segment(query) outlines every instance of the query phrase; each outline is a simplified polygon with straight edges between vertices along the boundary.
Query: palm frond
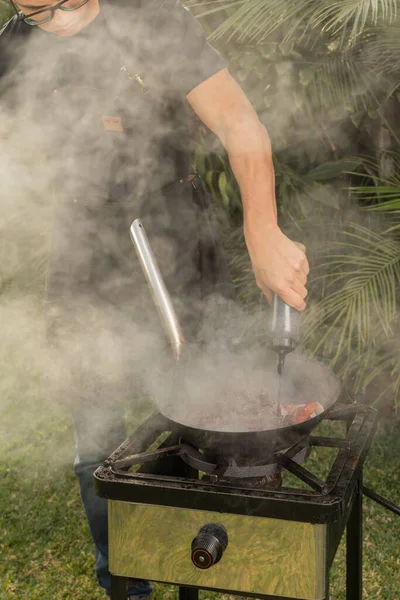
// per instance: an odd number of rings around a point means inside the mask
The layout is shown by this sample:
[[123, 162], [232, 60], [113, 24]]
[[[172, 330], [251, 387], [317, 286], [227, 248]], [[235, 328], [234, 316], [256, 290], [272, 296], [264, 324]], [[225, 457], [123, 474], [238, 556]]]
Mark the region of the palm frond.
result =
[[323, 55], [314, 59], [312, 63], [302, 69], [303, 73], [308, 72], [307, 95], [311, 104], [317, 108], [341, 107], [355, 111], [373, 106], [378, 107], [379, 103], [376, 94], [378, 87], [378, 82], [365, 67], [365, 61], [359, 50], [343, 52], [327, 52]]
[[[316, 279], [311, 278], [310, 284], [320, 286], [321, 275], [317, 273], [323, 271], [322, 276], [325, 281], [325, 296], [304, 319], [304, 343], [312, 342], [313, 346], [311, 349], [313, 354], [323, 351], [330, 354], [332, 367], [340, 362], [345, 364], [354, 359], [354, 353], [359, 354], [363, 352], [370, 341], [379, 332], [386, 336], [391, 334], [397, 308], [397, 289], [400, 282], [400, 246], [397, 241], [371, 231], [357, 224], [352, 224], [350, 230], [345, 233], [342, 240], [329, 244], [320, 257], [320, 262], [315, 269]], [[329, 342], [334, 338], [336, 348], [334, 352], [329, 352]], [[326, 328], [324, 335], [315, 337], [315, 333], [322, 327]]]
[[[374, 185], [354, 186], [350, 186], [346, 189], [352, 196], [362, 201], [372, 203], [372, 204], [363, 207], [363, 211], [384, 212], [389, 212], [392, 214], [400, 210], [400, 177], [398, 174], [400, 170], [400, 155], [396, 152], [384, 152], [392, 162], [394, 174], [389, 177], [380, 177], [376, 174], [364, 175], [364, 178], [370, 181]], [[369, 165], [374, 172], [379, 173], [379, 165], [375, 161], [370, 161]], [[349, 170], [348, 175], [354, 175], [354, 172]]]
[[376, 186], [373, 190], [374, 193], [371, 193], [371, 188], [356, 187], [351, 189], [363, 199], [366, 200], [375, 200], [379, 199], [379, 204], [375, 204], [364, 208], [365, 211], [384, 212], [390, 212], [394, 213], [400, 211], [400, 186], [396, 187], [392, 186]]
[[[341, 49], [357, 43], [359, 38], [371, 25], [376, 27], [383, 22], [388, 25], [396, 22], [398, 0], [327, 0], [323, 0], [317, 3], [312, 0], [298, 0], [290, 2], [283, 0], [224, 0], [217, 0], [210, 2], [197, 2], [193, 0], [192, 6], [202, 5], [208, 8], [200, 13], [199, 17], [204, 17], [221, 12], [226, 17], [213, 32], [210, 39], [215, 40], [225, 36], [229, 40], [233, 38], [240, 42], [254, 43], [259, 44], [279, 29], [286, 28], [284, 39], [287, 41], [313, 29], [319, 30], [320, 34], [327, 33], [337, 41]], [[308, 35], [309, 40], [314, 36]]]
[[[228, 16], [214, 31], [209, 39], [216, 40], [226, 36], [228, 40], [234, 38], [239, 42], [244, 40], [248, 43], [260, 43], [286, 23], [290, 23], [293, 29], [293, 19], [297, 24], [301, 23], [307, 26], [315, 10], [315, 2], [311, 0], [298, 0], [294, 2], [284, 2], [280, 0], [245, 0], [233, 0], [229, 2], [223, 2], [203, 12], [198, 16], [205, 17], [223, 11], [228, 11]], [[236, 10], [229, 10], [234, 6]]]
[[376, 25], [381, 21], [388, 21], [389, 23], [395, 20], [397, 15], [397, 0], [334, 0], [327, 3], [315, 12], [314, 19], [315, 24], [319, 25], [324, 22], [323, 29], [337, 34], [340, 30], [347, 29], [350, 31], [350, 39], [356, 40], [368, 25]]
[[359, 39], [360, 43], [364, 49], [364, 56], [367, 67], [369, 71], [388, 76], [394, 76], [393, 86], [390, 92], [393, 93], [399, 85], [398, 76], [398, 66], [400, 58], [400, 27], [399, 18], [391, 22], [386, 22], [375, 27], [367, 27]]

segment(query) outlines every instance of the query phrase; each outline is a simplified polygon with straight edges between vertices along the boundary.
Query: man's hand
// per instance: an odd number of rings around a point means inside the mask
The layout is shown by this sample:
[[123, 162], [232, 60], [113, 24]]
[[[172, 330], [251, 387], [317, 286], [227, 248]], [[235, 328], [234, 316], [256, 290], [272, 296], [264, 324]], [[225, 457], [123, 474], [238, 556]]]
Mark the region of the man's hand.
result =
[[275, 183], [271, 144], [266, 130], [259, 120], [252, 106], [242, 90], [225, 68], [203, 82], [188, 94], [187, 99], [200, 118], [220, 139], [228, 154], [231, 166], [240, 188], [243, 205], [245, 238], [257, 283], [270, 303], [272, 299], [272, 292], [276, 292], [285, 302], [300, 311], [304, 310], [307, 292], [305, 286], [309, 269], [304, 249], [297, 246], [284, 235], [278, 227], [275, 194]]
[[306, 306], [305, 299], [307, 295], [306, 285], [309, 268], [304, 246], [287, 238], [277, 226], [266, 229], [248, 227], [245, 222], [245, 238], [257, 284], [271, 305], [273, 291], [285, 302], [299, 311], [303, 311]]

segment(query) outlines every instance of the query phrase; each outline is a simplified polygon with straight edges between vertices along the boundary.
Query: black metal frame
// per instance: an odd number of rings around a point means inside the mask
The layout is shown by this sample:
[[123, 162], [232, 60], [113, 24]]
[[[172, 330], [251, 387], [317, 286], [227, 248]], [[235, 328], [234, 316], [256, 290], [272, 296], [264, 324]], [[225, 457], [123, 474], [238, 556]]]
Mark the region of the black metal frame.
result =
[[[350, 513], [346, 529], [346, 600], [362, 600], [362, 527], [363, 515], [362, 502], [363, 496], [362, 479], [361, 475], [355, 486], [355, 490]], [[213, 588], [188, 587], [176, 584], [179, 589], [179, 600], [199, 600], [199, 590], [204, 590], [234, 595], [243, 596], [243, 592], [238, 592]], [[126, 580], [122, 577], [111, 575], [111, 595], [110, 600], [126, 600]], [[303, 600], [298, 598], [279, 597], [275, 596], [246, 593], [246, 597], [253, 598], [260, 598], [260, 600]], [[326, 594], [324, 600], [329, 600], [329, 572], [327, 569]], [[168, 583], [174, 586], [174, 581]]]
[[[231, 595], [243, 596], [243, 592], [232, 592], [231, 590], [227, 590], [214, 588], [206, 588], [182, 586], [176, 585], [179, 589], [179, 600], [198, 600], [200, 590], [205, 590], [220, 593], [225, 593]], [[111, 593], [110, 600], [127, 600], [126, 593], [126, 587], [125, 578], [111, 575]], [[293, 598], [277, 596], [267, 596], [259, 594], [246, 593], [246, 597], [253, 598], [259, 598], [263, 600], [305, 600], [300, 598]], [[324, 600], [329, 600], [329, 596], [325, 596]], [[347, 598], [347, 600], [351, 600], [353, 599]], [[155, 582], [158, 583], [165, 583], [163, 582]], [[355, 598], [354, 600], [359, 600]]]
[[354, 497], [351, 510], [346, 529], [346, 600], [362, 600], [362, 578], [363, 548], [362, 542], [363, 534], [363, 505], [362, 482], [361, 475], [356, 484]]
[[[283, 467], [311, 486], [313, 490], [304, 490], [285, 488], [277, 490], [227, 486], [217, 480], [192, 479], [188, 482], [187, 475], [168, 466], [173, 462], [184, 463], [179, 457], [179, 438], [172, 433], [162, 446], [169, 449], [162, 460], [150, 462], [143, 460], [140, 472], [131, 473], [115, 467], [131, 454], [131, 465], [135, 462], [134, 457], [143, 453], [165, 429], [165, 421], [158, 415], [143, 425], [132, 438], [125, 441], [95, 473], [95, 488], [98, 495], [107, 499], [131, 502], [133, 492], [135, 502], [192, 509], [206, 510], [316, 523], [341, 522], [347, 519], [349, 499], [374, 435], [376, 427], [376, 411], [363, 405], [351, 406], [343, 405], [332, 411], [328, 418], [332, 420], [351, 421], [346, 439], [311, 437], [307, 440], [314, 446], [329, 445], [339, 448], [337, 457], [325, 482], [320, 480], [292, 459], [307, 442], [303, 440], [290, 450], [276, 455]], [[170, 475], [179, 472], [180, 476]]]
[[[217, 478], [208, 482], [197, 478], [197, 470], [184, 463], [180, 455], [180, 439], [172, 433], [154, 453], [145, 452], [165, 429], [165, 420], [159, 415], [154, 416], [141, 427], [132, 438], [125, 441], [95, 473], [95, 485], [98, 495], [110, 499], [159, 505], [187, 507], [194, 509], [220, 511], [327, 524], [333, 541], [327, 553], [326, 584], [324, 600], [329, 600], [329, 569], [344, 529], [347, 537], [346, 562], [346, 600], [362, 600], [362, 466], [375, 432], [377, 418], [376, 411], [362, 405], [342, 405], [335, 408], [327, 418], [344, 421], [347, 425], [347, 435], [346, 439], [311, 437], [312, 445], [338, 448], [337, 457], [325, 482], [321, 481], [306, 469], [293, 460], [299, 450], [306, 445], [304, 440], [278, 457], [281, 466], [307, 482], [313, 489], [309, 491], [294, 489], [267, 490], [238, 487], [229, 488], [220, 483]], [[199, 589], [243, 596], [243, 592], [210, 588], [188, 587], [170, 580], [169, 584], [179, 586], [179, 600], [198, 600]], [[124, 577], [112, 576], [111, 600], [126, 600], [126, 581]], [[267, 600], [299, 600], [259, 594], [245, 593], [249, 596]], [[142, 465], [139, 472], [129, 473], [123, 469], [134, 463]], [[232, 508], [233, 496], [236, 502]]]
[[[10, 0], [19, 21], [23, 21], [31, 26], [38, 26], [46, 24], [54, 18], [54, 14], [56, 10], [61, 10], [67, 12], [73, 12], [77, 10], [89, 2], [89, 0], [82, 0], [82, 3], [76, 6], [72, 7], [63, 7], [69, 0], [61, 0], [53, 6], [49, 6], [35, 11], [27, 15], [20, 10], [19, 9], [14, 0]], [[47, 12], [48, 12], [52, 15], [50, 17], [37, 21], [35, 21], [31, 18]]]
[[[233, 595], [237, 595], [243, 597], [243, 592], [235, 592], [231, 590], [226, 590], [218, 588], [213, 588], [181, 586], [176, 584], [179, 589], [179, 600], [198, 600], [199, 596], [199, 591], [203, 590], [226, 594]], [[111, 593], [110, 600], [127, 600], [125, 578], [111, 575]], [[255, 594], [246, 592], [246, 597], [264, 600], [306, 600], [301, 598], [294, 598], [286, 597]], [[345, 600], [358, 600], [358, 598], [349, 596]], [[329, 594], [328, 594], [321, 600], [329, 600]], [[174, 585], [172, 581], [168, 584]], [[156, 583], [165, 583], [163, 582], [155, 582]]]
[[400, 516], [400, 506], [396, 505], [389, 500], [381, 496], [372, 490], [364, 486], [363, 487], [363, 495], [367, 497], [380, 505], [387, 510], [391, 511], [398, 516]]

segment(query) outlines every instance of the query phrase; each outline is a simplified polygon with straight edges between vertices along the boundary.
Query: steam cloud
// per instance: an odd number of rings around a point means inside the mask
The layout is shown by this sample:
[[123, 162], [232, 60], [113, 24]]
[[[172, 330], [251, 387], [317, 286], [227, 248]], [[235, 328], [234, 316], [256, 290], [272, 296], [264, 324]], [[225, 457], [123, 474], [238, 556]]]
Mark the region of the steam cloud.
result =
[[[150, 99], [130, 81], [129, 109], [135, 127], [134, 146], [122, 166], [114, 160], [121, 148], [118, 131], [105, 131], [103, 117], [119, 115], [118, 98], [126, 92], [126, 73], [103, 68], [112, 59], [119, 65], [112, 43], [105, 45], [102, 32], [95, 38], [94, 29], [90, 30], [92, 55], [88, 56], [86, 35], [63, 39], [35, 30], [21, 58], [16, 44], [17, 68], [1, 79], [0, 128], [0, 176], [2, 184], [1, 267], [2, 293], [0, 311], [3, 356], [6, 374], [1, 383], [0, 414], [7, 411], [17, 392], [38, 417], [36, 423], [29, 409], [29, 426], [34, 428], [52, 402], [66, 406], [81, 402], [94, 406], [93, 418], [106, 418], [112, 406], [127, 402], [132, 408], [146, 393], [159, 400], [167, 389], [165, 375], [173, 369], [169, 350], [129, 237], [129, 226], [134, 218], [142, 218], [164, 275], [184, 324], [189, 329], [188, 316], [206, 310], [207, 316], [200, 332], [204, 347], [215, 348], [220, 330], [233, 337], [240, 335], [246, 327], [243, 313], [232, 304], [217, 297], [209, 298], [206, 309], [199, 298], [186, 296], [187, 281], [191, 276], [183, 250], [190, 254], [195, 239], [191, 214], [174, 214], [161, 196], [151, 194], [174, 176], [172, 161], [163, 158], [162, 151], [166, 139], [173, 139], [176, 149], [190, 151], [190, 140], [181, 136], [180, 123], [168, 110], [165, 91], [168, 87], [169, 61], [177, 59], [165, 54], [166, 40], [156, 40], [145, 27], [129, 30], [130, 36], [155, 55], [163, 53], [161, 76], [155, 81], [150, 74], [144, 78], [155, 89], [156, 103], [149, 111]], [[91, 69], [78, 88], [64, 90], [63, 81], [82, 67], [79, 56], [91, 64]], [[111, 175], [120, 184], [111, 203], [103, 208]], [[231, 377], [232, 364], [228, 361], [225, 368], [220, 361], [218, 377], [223, 379]], [[45, 273], [50, 271], [54, 281], [45, 295]], [[10, 439], [10, 432], [0, 431], [2, 440]], [[100, 84], [104, 95], [102, 104], [98, 103]], [[124, 180], [135, 181], [132, 188], [124, 186]], [[77, 274], [79, 282], [71, 288], [69, 284]], [[184, 89], [190, 82], [180, 81], [177, 87]], [[112, 72], [112, 81], [104, 80], [104, 74]], [[166, 30], [169, 44], [175, 33]], [[99, 250], [100, 259], [93, 259], [93, 252]], [[89, 281], [95, 271], [96, 286]], [[19, 426], [25, 415], [21, 409]], [[119, 227], [117, 237], [111, 228]]]
[[[158, 99], [149, 111], [150, 99], [132, 82], [128, 108], [133, 118], [135, 144], [122, 166], [113, 159], [121, 150], [118, 131], [105, 131], [103, 117], [120, 115], [118, 101], [126, 92], [126, 73], [102, 68], [112, 60], [122, 65], [111, 40], [105, 43], [102, 29], [96, 39], [92, 28], [89, 56], [86, 36], [62, 39], [43, 33], [32, 36], [16, 71], [0, 80], [0, 178], [2, 186], [1, 278], [4, 289], [0, 310], [3, 354], [11, 375], [1, 383], [0, 412], [7, 409], [17, 378], [28, 396], [33, 373], [46, 373], [42, 392], [36, 397], [38, 415], [45, 406], [49, 392], [53, 401], [68, 404], [77, 399], [103, 407], [106, 416], [112, 404], [124, 400], [133, 405], [141, 395], [147, 394], [161, 404], [170, 390], [173, 394], [174, 366], [129, 237], [129, 226], [134, 218], [142, 218], [160, 264], [169, 288], [185, 324], [186, 308], [206, 315], [199, 332], [203, 354], [192, 361], [185, 374], [188, 398], [176, 397], [179, 402], [187, 401], [187, 412], [193, 404], [215, 401], [222, 386], [232, 392], [245, 383], [249, 392], [276, 386], [275, 377], [266, 367], [265, 349], [256, 344], [239, 352], [233, 341], [252, 329], [253, 318], [225, 298], [211, 297], [205, 302], [185, 296], [188, 274], [182, 248], [188, 253], [193, 249], [193, 227], [189, 215], [169, 213], [162, 197], [152, 194], [173, 176], [172, 162], [163, 159], [162, 149], [166, 139], [172, 139], [177, 149], [190, 151], [190, 141], [181, 136], [180, 124], [166, 106], [169, 73], [177, 57], [164, 51], [174, 39], [174, 32], [166, 30], [167, 39], [157, 39], [145, 26], [135, 27], [128, 18], [129, 29], [120, 35], [129, 35], [144, 52], [151, 51], [162, 67], [157, 74], [145, 73], [144, 77]], [[54, 255], [69, 256], [58, 272], [60, 297], [54, 305], [52, 295], [42, 307], [43, 277], [50, 246]], [[82, 68], [79, 56], [92, 65], [79, 88], [64, 90], [65, 79]], [[107, 195], [110, 175], [120, 184], [116, 199], [98, 212]], [[101, 259], [91, 263], [96, 273], [96, 288], [89, 286], [91, 274], [85, 270], [95, 248], [100, 249]], [[290, 110], [281, 113], [275, 123], [276, 129], [290, 127]], [[45, 312], [51, 316], [50, 339], [54, 333], [58, 343], [49, 346], [46, 341]], [[79, 285], [72, 289], [67, 285], [70, 273], [79, 274]], [[232, 393], [228, 410], [232, 411], [239, 396]], [[111, 234], [113, 223], [118, 224], [118, 244]], [[90, 153], [78, 142], [89, 139]], [[183, 90], [190, 84], [183, 80], [175, 84]], [[134, 181], [134, 187], [125, 187], [124, 180]], [[122, 268], [111, 268], [116, 259]], [[104, 80], [106, 73], [112, 73], [112, 80]], [[135, 65], [140, 56], [130, 57]], [[95, 142], [100, 132], [102, 144]], [[119, 211], [123, 210], [123, 227]], [[103, 267], [108, 275], [102, 278]]]

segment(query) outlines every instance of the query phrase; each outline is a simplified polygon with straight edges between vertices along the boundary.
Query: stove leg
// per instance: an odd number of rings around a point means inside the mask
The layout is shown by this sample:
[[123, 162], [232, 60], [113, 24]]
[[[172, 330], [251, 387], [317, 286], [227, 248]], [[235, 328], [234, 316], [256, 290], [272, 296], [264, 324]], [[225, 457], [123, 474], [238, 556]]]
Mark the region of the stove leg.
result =
[[127, 596], [126, 580], [122, 577], [111, 575], [111, 591], [110, 600], [126, 600]]
[[179, 586], [179, 600], [198, 600], [199, 594], [199, 592], [197, 588], [191, 588]]
[[353, 505], [347, 525], [346, 546], [346, 600], [362, 600], [362, 516], [362, 479], [360, 478], [357, 484]]

